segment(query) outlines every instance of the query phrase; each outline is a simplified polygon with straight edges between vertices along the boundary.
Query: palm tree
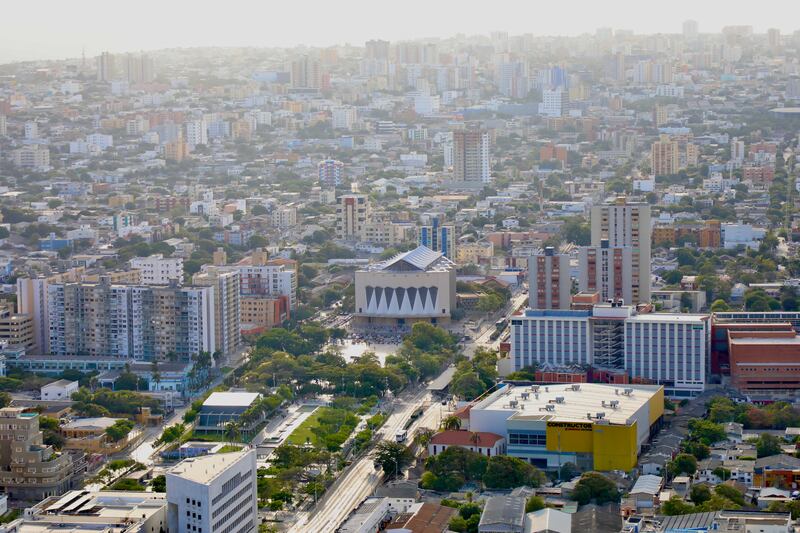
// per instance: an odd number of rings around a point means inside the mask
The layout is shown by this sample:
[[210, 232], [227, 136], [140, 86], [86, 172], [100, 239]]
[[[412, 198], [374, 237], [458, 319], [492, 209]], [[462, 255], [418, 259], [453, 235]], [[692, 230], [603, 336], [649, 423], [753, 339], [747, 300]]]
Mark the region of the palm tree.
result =
[[235, 441], [239, 440], [240, 435], [240, 431], [239, 424], [235, 421], [231, 420], [226, 424], [225, 429], [225, 434], [224, 432], [226, 438], [231, 441]]
[[156, 384], [155, 389], [158, 390], [158, 386], [162, 378], [159, 370], [159, 366], [158, 361], [154, 359], [151, 365], [151, 380]]
[[441, 428], [445, 430], [460, 430], [461, 426], [461, 419], [454, 415], [447, 416], [442, 422]]
[[429, 444], [432, 438], [434, 433], [432, 429], [426, 428], [422, 428], [418, 430], [416, 438], [418, 442], [423, 448], [427, 448], [428, 444]]

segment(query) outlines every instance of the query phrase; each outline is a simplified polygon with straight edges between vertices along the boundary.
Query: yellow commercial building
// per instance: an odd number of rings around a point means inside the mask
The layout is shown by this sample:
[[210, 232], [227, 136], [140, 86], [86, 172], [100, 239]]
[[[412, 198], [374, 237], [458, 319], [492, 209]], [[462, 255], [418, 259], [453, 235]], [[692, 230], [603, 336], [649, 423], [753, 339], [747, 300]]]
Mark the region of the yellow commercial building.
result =
[[553, 469], [569, 462], [582, 468], [602, 471], [617, 470], [628, 471], [634, 468], [642, 446], [660, 428], [664, 411], [664, 391], [662, 386], [648, 385], [617, 386], [602, 384], [581, 383], [577, 384], [532, 385], [507, 385], [473, 406], [470, 412], [470, 430], [495, 433], [507, 438], [507, 454], [522, 458], [541, 468]]

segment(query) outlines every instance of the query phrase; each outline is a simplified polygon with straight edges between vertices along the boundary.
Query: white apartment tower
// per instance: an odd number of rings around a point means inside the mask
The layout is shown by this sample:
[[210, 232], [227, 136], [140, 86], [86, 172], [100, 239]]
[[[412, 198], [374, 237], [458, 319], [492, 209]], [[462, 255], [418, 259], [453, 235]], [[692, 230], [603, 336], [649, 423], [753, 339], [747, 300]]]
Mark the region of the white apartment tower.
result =
[[185, 124], [186, 134], [186, 141], [192, 150], [198, 145], [208, 145], [208, 126], [205, 119], [201, 118], [196, 120], [187, 121]]
[[254, 533], [258, 528], [257, 491], [256, 474], [257, 468], [255, 450], [249, 448], [239, 452], [216, 454], [184, 460], [166, 473], [168, 530], [172, 532], [201, 533]]
[[183, 258], [166, 258], [161, 254], [154, 254], [147, 257], [139, 257], [131, 259], [130, 264], [131, 269], [139, 270], [141, 275], [141, 282], [146, 285], [165, 285], [169, 284], [171, 280], [176, 280], [180, 283], [183, 277]]

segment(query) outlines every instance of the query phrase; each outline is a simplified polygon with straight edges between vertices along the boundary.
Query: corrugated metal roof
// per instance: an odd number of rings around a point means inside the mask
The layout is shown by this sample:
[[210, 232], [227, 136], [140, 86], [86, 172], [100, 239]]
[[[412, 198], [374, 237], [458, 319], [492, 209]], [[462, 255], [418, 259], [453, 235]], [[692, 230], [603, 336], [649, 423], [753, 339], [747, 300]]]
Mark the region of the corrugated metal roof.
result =
[[641, 493], [655, 495], [659, 493], [664, 479], [660, 476], [652, 475], [642, 475], [637, 480], [630, 492], [633, 494]]

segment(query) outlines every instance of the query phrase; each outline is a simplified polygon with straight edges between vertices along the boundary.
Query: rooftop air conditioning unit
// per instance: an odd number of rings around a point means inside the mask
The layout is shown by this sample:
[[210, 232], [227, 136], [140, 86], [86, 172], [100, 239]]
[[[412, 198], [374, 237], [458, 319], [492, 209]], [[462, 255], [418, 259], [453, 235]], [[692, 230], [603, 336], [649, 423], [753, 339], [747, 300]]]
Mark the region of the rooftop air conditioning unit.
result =
[[596, 414], [596, 418], [599, 420], [603, 419], [605, 417], [605, 413], [603, 412], [597, 412]]
[[563, 396], [559, 396], [555, 398], [556, 403], [564, 403], [565, 398]]
[[572, 391], [579, 391], [581, 387], [580, 384], [573, 384], [571, 387]]

